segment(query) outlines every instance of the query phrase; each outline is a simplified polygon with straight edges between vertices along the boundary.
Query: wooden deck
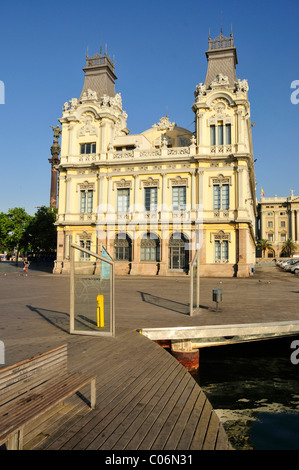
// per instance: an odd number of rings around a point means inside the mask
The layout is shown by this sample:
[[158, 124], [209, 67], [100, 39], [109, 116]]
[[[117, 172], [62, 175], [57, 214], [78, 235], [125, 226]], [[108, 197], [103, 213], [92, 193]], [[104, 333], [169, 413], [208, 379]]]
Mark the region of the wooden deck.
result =
[[[229, 449], [230, 445], [224, 430], [204, 393], [184, 367], [166, 351], [156, 344], [134, 331], [128, 329], [112, 340], [78, 337], [70, 338], [69, 347], [70, 354], [69, 361], [70, 369], [97, 372], [97, 406], [95, 410], [88, 409], [81, 397], [77, 396], [67, 401], [64, 406], [58, 406], [44, 422], [40, 418], [24, 437], [24, 449], [57, 450], [197, 450]], [[85, 396], [89, 398], [89, 391], [87, 387]]]
[[[46, 277], [27, 278], [7, 276], [0, 279], [0, 321], [1, 339], [5, 345], [5, 363], [8, 365], [68, 342], [68, 370], [96, 373], [97, 379], [96, 387], [97, 405], [95, 410], [90, 410], [80, 396], [76, 395], [54, 409], [47, 417], [40, 418], [24, 433], [24, 449], [41, 450], [89, 450], [96, 449], [106, 451], [172, 450], [231, 449], [224, 429], [202, 390], [189, 373], [178, 361], [159, 345], [137, 332], [143, 310], [136, 322], [134, 317], [118, 318], [115, 338], [69, 335], [69, 328], [67, 279]], [[86, 396], [89, 400], [90, 388], [86, 387]], [[135, 322], [136, 328], [125, 324]]]

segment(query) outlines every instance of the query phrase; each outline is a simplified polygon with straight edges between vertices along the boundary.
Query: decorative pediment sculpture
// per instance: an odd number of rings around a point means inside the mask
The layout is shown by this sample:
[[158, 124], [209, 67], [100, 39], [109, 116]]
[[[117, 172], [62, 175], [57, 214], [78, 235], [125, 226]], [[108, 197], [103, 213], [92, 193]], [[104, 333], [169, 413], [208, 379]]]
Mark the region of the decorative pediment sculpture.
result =
[[170, 123], [168, 116], [164, 116], [163, 118], [162, 116], [158, 124], [155, 124], [151, 127], [158, 129], [159, 130], [172, 130], [175, 126], [175, 122]]
[[228, 77], [220, 73], [221, 74], [217, 74], [215, 78], [211, 83], [211, 87], [227, 86], [229, 85], [229, 81]]

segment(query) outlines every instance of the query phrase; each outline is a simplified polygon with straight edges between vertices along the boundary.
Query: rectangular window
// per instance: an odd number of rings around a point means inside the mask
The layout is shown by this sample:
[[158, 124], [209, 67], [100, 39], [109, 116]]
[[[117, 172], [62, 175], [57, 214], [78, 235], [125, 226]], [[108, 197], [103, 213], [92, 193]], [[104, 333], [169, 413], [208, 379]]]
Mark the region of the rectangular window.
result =
[[93, 211], [93, 190], [81, 190], [80, 193], [80, 212], [83, 213], [92, 213]]
[[172, 189], [172, 202], [173, 210], [185, 210], [186, 206], [186, 187], [184, 186], [174, 186]]
[[227, 124], [226, 127], [226, 144], [229, 145], [231, 144], [231, 124]]
[[118, 189], [117, 192], [117, 211], [120, 212], [127, 212], [129, 211], [130, 199], [130, 190], [129, 188], [126, 188], [122, 189]]
[[156, 247], [152, 247], [146, 246], [148, 247], [141, 247], [141, 261], [156, 261], [157, 254], [157, 250]]
[[218, 145], [223, 145], [224, 143], [224, 138], [223, 140], [224, 135], [223, 130], [223, 124], [221, 120], [218, 124]]
[[214, 205], [213, 203], [214, 210], [219, 210], [221, 208], [220, 191], [220, 186], [218, 185], [214, 185], [213, 188], [213, 197]]
[[210, 138], [211, 146], [215, 146], [216, 144], [216, 132], [215, 125], [211, 125], [210, 128]]
[[219, 240], [215, 240], [215, 260], [218, 261], [224, 261], [228, 260], [228, 240], [223, 240], [221, 243]]
[[267, 226], [272, 228], [273, 226], [273, 221], [268, 221], [268, 222]]
[[221, 210], [219, 209], [228, 210], [229, 208], [229, 184], [224, 184], [221, 186], [218, 184], [214, 184], [213, 187], [213, 206], [214, 210]]
[[286, 222], [285, 221], [281, 221], [281, 225], [280, 223], [281, 227], [286, 227]]
[[286, 241], [286, 234], [284, 233], [282, 234], [281, 235], [281, 241], [284, 242]]
[[222, 209], [226, 210], [229, 209], [229, 185], [227, 184], [223, 184], [221, 190], [221, 197]]
[[269, 234], [268, 235], [268, 241], [273, 242], [273, 234], [271, 233]]
[[146, 187], [145, 190], [145, 210], [148, 211], [156, 211], [157, 209], [157, 188], [155, 187]]
[[[91, 247], [91, 240], [80, 240], [80, 245], [81, 247], [90, 251]], [[80, 251], [80, 260], [83, 261], [89, 261], [90, 259], [90, 255], [86, 253]]]
[[87, 154], [96, 153], [96, 143], [85, 143], [80, 145], [80, 153], [83, 154]]

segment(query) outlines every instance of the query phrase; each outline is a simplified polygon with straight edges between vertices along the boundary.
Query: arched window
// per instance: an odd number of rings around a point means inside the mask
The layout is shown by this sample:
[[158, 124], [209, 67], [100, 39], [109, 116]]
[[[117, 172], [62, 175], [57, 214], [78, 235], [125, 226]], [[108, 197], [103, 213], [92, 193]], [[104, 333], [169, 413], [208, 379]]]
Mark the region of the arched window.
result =
[[158, 236], [153, 233], [146, 233], [141, 240], [141, 261], [156, 261], [156, 262], [160, 261], [160, 241]]
[[114, 246], [114, 256], [115, 260], [122, 261], [131, 261], [132, 257], [132, 243], [131, 238], [127, 235], [123, 233], [119, 234], [117, 234], [115, 239]]
[[186, 247], [187, 238], [183, 234], [179, 233], [175, 233], [170, 237], [169, 244], [169, 269], [180, 270], [188, 270], [189, 260], [189, 252]]

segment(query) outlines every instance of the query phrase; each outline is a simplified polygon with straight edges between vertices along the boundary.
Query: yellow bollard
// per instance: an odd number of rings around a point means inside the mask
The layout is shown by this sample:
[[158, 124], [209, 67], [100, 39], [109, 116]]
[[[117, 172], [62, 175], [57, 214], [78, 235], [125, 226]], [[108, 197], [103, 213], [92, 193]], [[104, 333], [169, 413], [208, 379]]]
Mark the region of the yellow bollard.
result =
[[97, 327], [104, 327], [104, 296], [102, 295], [98, 295], [97, 298]]

